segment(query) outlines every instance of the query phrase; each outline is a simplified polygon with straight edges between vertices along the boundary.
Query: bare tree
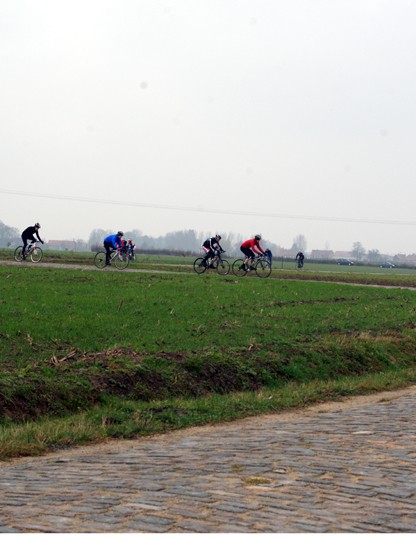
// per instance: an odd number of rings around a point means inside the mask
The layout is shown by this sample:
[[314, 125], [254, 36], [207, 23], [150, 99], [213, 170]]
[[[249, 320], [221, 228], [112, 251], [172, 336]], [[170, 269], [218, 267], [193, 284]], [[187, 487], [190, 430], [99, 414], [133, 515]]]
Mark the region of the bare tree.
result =
[[298, 234], [293, 240], [292, 250], [302, 251], [305, 252], [307, 247], [307, 242], [305, 236], [302, 234]]
[[380, 250], [374, 249], [368, 251], [368, 260], [371, 262], [375, 263], [380, 261], [381, 259], [381, 255], [379, 251]]
[[363, 246], [360, 242], [356, 241], [353, 245], [351, 253], [353, 257], [354, 258], [358, 261], [361, 261], [365, 253], [365, 250]]

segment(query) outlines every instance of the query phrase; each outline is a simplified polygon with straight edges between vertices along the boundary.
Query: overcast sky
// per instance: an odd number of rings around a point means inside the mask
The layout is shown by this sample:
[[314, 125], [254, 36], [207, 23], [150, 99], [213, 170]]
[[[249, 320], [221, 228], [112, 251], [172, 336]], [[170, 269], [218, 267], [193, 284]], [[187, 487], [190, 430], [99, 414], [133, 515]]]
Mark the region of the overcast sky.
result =
[[154, 237], [173, 230], [192, 229], [209, 233], [234, 232], [246, 237], [257, 233], [281, 246], [290, 247], [295, 236], [304, 234], [309, 249], [349, 250], [357, 240], [366, 248], [391, 253], [416, 253], [416, 187], [415, 136], [416, 114], [416, 1], [405, 0], [0, 0], [0, 221], [21, 229], [39, 220], [45, 239], [87, 239], [92, 229], [138, 229]]

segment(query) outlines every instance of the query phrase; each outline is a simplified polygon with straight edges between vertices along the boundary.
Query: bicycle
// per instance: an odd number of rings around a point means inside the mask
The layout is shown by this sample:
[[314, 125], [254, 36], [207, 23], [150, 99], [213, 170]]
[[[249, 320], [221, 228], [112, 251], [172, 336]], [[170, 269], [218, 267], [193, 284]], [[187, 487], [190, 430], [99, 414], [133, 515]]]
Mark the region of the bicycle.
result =
[[296, 268], [298, 269], [302, 269], [304, 265], [304, 261], [300, 259], [299, 258], [296, 262]]
[[127, 248], [121, 248], [121, 250], [120, 250], [122, 253], [127, 255], [129, 260], [130, 261], [134, 262], [136, 260], [136, 256], [135, 252]]
[[[36, 263], [40, 262], [43, 256], [43, 250], [37, 246], [38, 241], [28, 243], [26, 250], [26, 259], [29, 255], [32, 262]], [[14, 255], [14, 259], [19, 262], [24, 261], [23, 254], [23, 246], [18, 246], [15, 250]]]
[[201, 257], [196, 259], [193, 264], [194, 271], [198, 274], [202, 274], [208, 269], [215, 269], [219, 275], [225, 275], [229, 274], [230, 270], [230, 265], [228, 261], [223, 259], [220, 252], [215, 258], [210, 258], [206, 259]]
[[[114, 264], [114, 265], [118, 270], [122, 270], [126, 268], [129, 264], [130, 259], [127, 252], [119, 250], [113, 250], [110, 254], [110, 264]], [[100, 251], [96, 253], [94, 259], [94, 263], [97, 268], [102, 269], [107, 266], [106, 261], [106, 251]]]
[[249, 272], [254, 270], [256, 275], [261, 278], [266, 278], [270, 276], [272, 269], [270, 260], [267, 256], [263, 255], [256, 256], [252, 262], [248, 261], [247, 264], [244, 264], [244, 259], [238, 259], [233, 263], [232, 270], [235, 275], [241, 277], [245, 276]]

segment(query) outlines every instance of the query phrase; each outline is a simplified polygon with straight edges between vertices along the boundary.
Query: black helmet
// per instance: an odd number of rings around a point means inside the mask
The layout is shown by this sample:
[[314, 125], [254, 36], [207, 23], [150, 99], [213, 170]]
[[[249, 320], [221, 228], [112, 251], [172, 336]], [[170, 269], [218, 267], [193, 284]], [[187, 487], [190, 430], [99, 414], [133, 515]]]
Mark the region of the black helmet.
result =
[[118, 231], [117, 234], [117, 236], [122, 236], [120, 237], [124, 236], [124, 233], [122, 231]]
[[261, 235], [257, 234], [255, 236], [256, 241], [257, 240], [261, 240]]
[[218, 234], [216, 234], [215, 237], [218, 241], [221, 240], [222, 237]]

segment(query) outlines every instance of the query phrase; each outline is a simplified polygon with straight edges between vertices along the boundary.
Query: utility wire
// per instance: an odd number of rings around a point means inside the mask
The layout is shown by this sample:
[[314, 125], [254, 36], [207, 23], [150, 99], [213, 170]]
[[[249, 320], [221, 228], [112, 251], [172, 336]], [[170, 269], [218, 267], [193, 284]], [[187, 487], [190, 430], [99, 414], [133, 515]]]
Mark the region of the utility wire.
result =
[[392, 220], [383, 220], [360, 218], [328, 217], [322, 216], [296, 215], [276, 213], [245, 211], [241, 210], [224, 210], [201, 207], [192, 207], [172, 205], [152, 204], [140, 203], [128, 201], [119, 201], [77, 196], [67, 195], [48, 194], [35, 192], [25, 192], [21, 191], [0, 189], [0, 193], [28, 197], [33, 197], [67, 201], [87, 202], [89, 203], [136, 207], [155, 209], [170, 210], [190, 212], [200, 212], [216, 214], [251, 216], [285, 219], [290, 219], [316, 221], [354, 223], [380, 224], [385, 225], [416, 226], [416, 221]]

